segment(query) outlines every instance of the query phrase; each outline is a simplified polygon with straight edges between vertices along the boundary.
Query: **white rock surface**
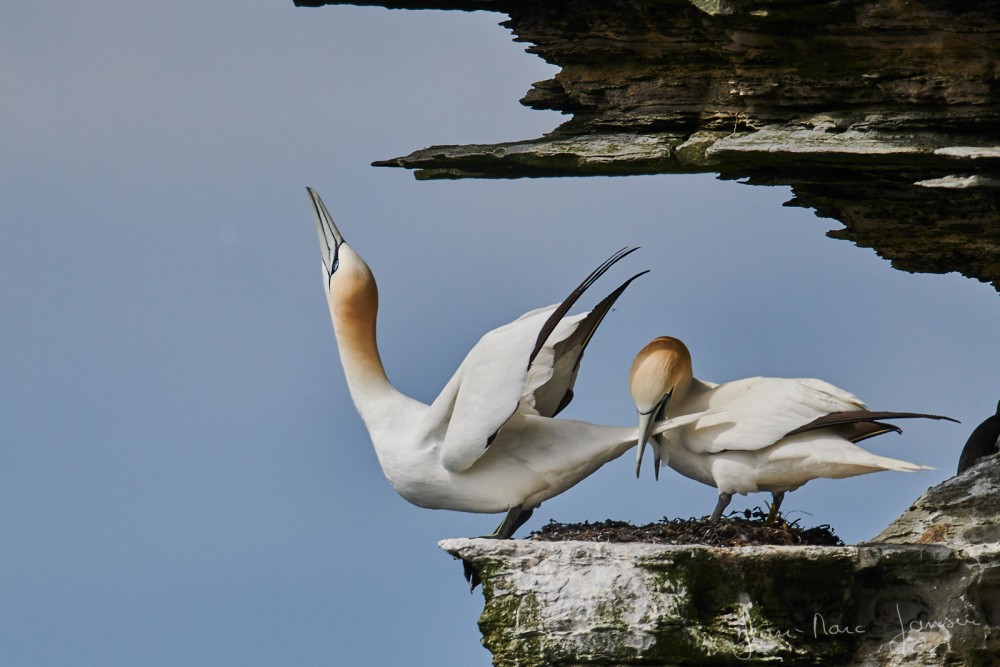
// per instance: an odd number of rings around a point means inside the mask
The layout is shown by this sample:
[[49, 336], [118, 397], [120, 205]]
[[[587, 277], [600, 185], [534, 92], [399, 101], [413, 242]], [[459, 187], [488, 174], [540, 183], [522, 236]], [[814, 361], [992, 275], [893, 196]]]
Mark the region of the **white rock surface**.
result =
[[441, 541], [441, 548], [475, 566], [481, 574], [486, 603], [480, 622], [484, 643], [493, 653], [497, 667], [668, 665], [807, 664], [894, 666], [941, 665], [994, 666], [1000, 643], [1000, 551], [1000, 456], [988, 458], [962, 475], [933, 488], [872, 542], [848, 547], [719, 547], [521, 540], [457, 539]]

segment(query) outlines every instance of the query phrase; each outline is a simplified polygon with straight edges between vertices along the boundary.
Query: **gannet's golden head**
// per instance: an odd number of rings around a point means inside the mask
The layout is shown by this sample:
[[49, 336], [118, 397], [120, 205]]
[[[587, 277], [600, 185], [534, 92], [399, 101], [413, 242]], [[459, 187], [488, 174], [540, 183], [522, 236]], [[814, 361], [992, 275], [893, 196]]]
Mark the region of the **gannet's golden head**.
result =
[[[639, 430], [636, 472], [638, 477], [645, 447], [654, 422], [664, 417], [670, 400], [685, 394], [692, 378], [692, 368], [690, 352], [681, 340], [671, 337], [658, 337], [646, 345], [635, 357], [629, 374], [629, 389], [639, 414]], [[657, 477], [660, 465], [660, 452], [659, 443], [655, 441], [651, 443], [654, 453], [654, 473]]]
[[378, 304], [378, 290], [373, 274], [363, 259], [347, 244], [318, 194], [312, 188], [307, 188], [312, 203], [321, 250], [324, 273], [324, 282], [334, 323], [338, 328], [357, 322], [374, 322]]
[[673, 395], [678, 388], [685, 390], [692, 377], [692, 366], [690, 352], [684, 343], [678, 339], [664, 336], [656, 338], [649, 343], [636, 355], [631, 368], [629, 378], [630, 393], [640, 413], [653, 411], [658, 405], [662, 406], [664, 397]]
[[328, 279], [327, 285], [329, 305], [336, 324], [346, 324], [350, 322], [375, 322], [378, 306], [378, 289], [373, 273], [365, 262], [347, 243], [340, 245], [339, 258], [339, 267]]

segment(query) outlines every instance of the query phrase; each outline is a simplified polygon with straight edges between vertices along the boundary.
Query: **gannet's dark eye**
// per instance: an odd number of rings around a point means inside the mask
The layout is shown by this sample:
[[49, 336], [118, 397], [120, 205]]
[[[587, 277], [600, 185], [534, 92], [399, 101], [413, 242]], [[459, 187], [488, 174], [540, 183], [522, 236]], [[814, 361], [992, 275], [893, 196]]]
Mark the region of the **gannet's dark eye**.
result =
[[323, 265], [326, 267], [329, 277], [332, 277], [339, 267], [339, 245], [336, 245], [330, 249]]

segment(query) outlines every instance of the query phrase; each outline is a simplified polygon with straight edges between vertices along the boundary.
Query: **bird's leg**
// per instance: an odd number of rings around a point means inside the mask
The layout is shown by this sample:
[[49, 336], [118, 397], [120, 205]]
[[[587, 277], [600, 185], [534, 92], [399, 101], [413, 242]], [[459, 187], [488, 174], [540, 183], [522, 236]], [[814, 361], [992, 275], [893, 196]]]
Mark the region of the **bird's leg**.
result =
[[720, 519], [723, 513], [730, 503], [733, 495], [729, 493], [720, 492], [717, 504], [709, 520], [709, 523], [717, 523]]
[[[510, 508], [501, 523], [493, 533], [484, 537], [490, 539], [510, 539], [519, 528], [531, 518], [534, 508], [526, 509], [518, 505]], [[467, 561], [463, 559], [463, 573], [470, 586], [470, 593], [481, 583], [480, 576], [474, 567]]]
[[502, 522], [494, 532], [487, 537], [498, 539], [510, 539], [513, 535], [523, 524], [529, 520], [533, 513], [533, 509], [524, 509], [522, 506], [518, 505], [510, 508]]
[[772, 502], [767, 516], [763, 525], [769, 526], [774, 524], [778, 515], [778, 511], [785, 495], [784, 491], [772, 492]]

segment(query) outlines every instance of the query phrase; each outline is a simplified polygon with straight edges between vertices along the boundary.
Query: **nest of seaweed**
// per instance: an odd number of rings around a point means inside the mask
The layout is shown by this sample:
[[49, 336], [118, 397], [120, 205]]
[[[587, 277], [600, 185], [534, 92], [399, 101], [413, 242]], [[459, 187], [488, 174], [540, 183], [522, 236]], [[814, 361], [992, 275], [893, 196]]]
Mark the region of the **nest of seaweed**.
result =
[[799, 519], [789, 522], [780, 513], [773, 524], [765, 525], [766, 512], [758, 508], [725, 516], [716, 524], [709, 523], [707, 518], [673, 519], [665, 518], [655, 523], [637, 526], [624, 521], [609, 520], [574, 524], [564, 524], [552, 521], [530, 535], [530, 539], [548, 541], [637, 542], [676, 545], [699, 545], [725, 547], [767, 545], [786, 546], [790, 545], [843, 546], [843, 542], [828, 525], [806, 528], [799, 526]]

